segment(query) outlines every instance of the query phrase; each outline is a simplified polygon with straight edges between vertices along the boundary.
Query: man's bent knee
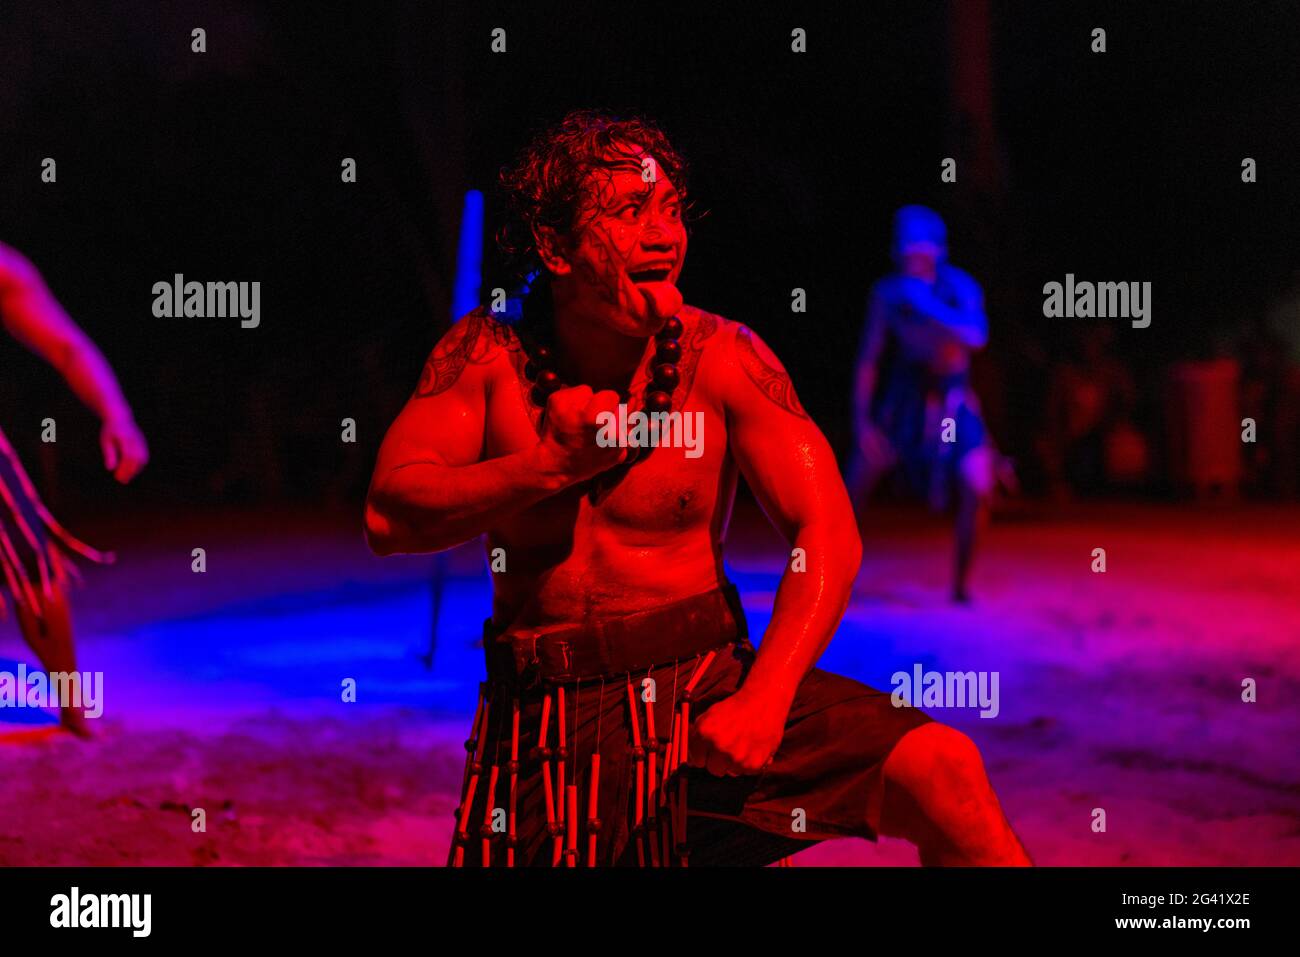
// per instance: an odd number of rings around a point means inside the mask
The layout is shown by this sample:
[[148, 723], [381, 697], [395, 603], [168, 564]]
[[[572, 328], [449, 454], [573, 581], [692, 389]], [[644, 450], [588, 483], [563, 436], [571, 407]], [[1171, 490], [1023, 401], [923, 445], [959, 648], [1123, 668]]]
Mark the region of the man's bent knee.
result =
[[917, 797], [929, 790], [946, 788], [961, 780], [984, 780], [983, 761], [977, 746], [967, 735], [949, 726], [936, 722], [931, 722], [909, 732], [900, 739], [887, 760], [884, 768], [887, 781], [906, 790]]

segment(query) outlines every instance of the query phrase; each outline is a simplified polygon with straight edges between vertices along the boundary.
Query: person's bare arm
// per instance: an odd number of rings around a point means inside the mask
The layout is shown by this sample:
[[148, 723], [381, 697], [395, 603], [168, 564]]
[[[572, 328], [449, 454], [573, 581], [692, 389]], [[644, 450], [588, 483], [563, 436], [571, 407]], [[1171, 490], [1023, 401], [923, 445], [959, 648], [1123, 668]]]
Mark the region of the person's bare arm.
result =
[[389, 429], [381, 445], [366, 504], [365, 527], [368, 544], [378, 554], [437, 552], [480, 536], [503, 519], [563, 489], [615, 465], [626, 456], [626, 450], [595, 445], [595, 417], [599, 410], [618, 406], [616, 392], [594, 393], [587, 386], [557, 391], [549, 398], [542, 438], [521, 452], [483, 460], [487, 397], [493, 378], [514, 375], [481, 314], [473, 313], [458, 322], [436, 346], [425, 365], [418, 388]]
[[860, 429], [869, 419], [870, 407], [877, 379], [877, 370], [887, 333], [887, 323], [884, 304], [879, 295], [873, 290], [869, 300], [866, 321], [855, 371], [854, 390], [854, 424]]
[[121, 482], [129, 482], [148, 462], [147, 446], [111, 368], [98, 348], [68, 315], [51, 293], [37, 269], [16, 250], [0, 243], [0, 320], [11, 335], [57, 370], [80, 400], [98, 416], [103, 424], [100, 439], [106, 468]]
[[830, 641], [846, 610], [861, 558], [861, 545], [854, 516], [833, 452], [796, 397], [790, 378], [775, 355], [745, 326], [737, 326], [710, 373], [722, 388], [730, 448], [741, 470], [771, 521], [800, 555], [800, 561], [791, 560], [781, 580], [771, 620], [746, 681], [738, 693], [712, 707], [700, 718], [700, 746], [691, 759], [717, 774], [754, 773], [769, 760], [779, 744], [797, 688]]

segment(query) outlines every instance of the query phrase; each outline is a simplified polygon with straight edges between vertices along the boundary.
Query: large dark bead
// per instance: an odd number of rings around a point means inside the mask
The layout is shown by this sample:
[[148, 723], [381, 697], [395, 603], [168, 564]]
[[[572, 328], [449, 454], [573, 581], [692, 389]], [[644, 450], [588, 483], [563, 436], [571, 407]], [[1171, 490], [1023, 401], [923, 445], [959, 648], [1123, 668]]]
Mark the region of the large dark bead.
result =
[[533, 357], [540, 366], [547, 367], [552, 364], [553, 358], [550, 349], [544, 346], [538, 346], [533, 353]]
[[680, 361], [682, 354], [680, 344], [675, 340], [666, 340], [658, 343], [656, 354], [656, 363], [676, 363]]
[[536, 386], [548, 395], [561, 387], [561, 383], [557, 374], [551, 370], [545, 369], [539, 372], [536, 381]]
[[675, 339], [681, 336], [683, 331], [683, 326], [679, 318], [673, 317], [667, 321], [663, 327], [657, 334], [657, 338], [661, 340], [670, 339]]
[[662, 363], [654, 366], [653, 380], [656, 387], [665, 391], [672, 392], [680, 382], [680, 376], [677, 366], [672, 363]]
[[667, 392], [659, 390], [655, 390], [648, 393], [646, 397], [646, 410], [651, 413], [666, 412], [671, 408], [672, 400], [671, 395]]

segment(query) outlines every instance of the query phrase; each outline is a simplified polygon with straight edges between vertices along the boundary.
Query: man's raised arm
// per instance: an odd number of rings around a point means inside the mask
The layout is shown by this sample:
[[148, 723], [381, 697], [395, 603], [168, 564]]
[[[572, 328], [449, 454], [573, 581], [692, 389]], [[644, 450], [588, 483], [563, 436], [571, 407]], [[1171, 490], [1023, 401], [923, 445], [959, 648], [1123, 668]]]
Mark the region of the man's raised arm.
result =
[[435, 347], [424, 367], [419, 386], [388, 431], [381, 445], [366, 504], [365, 527], [369, 546], [378, 554], [433, 552], [450, 548], [483, 534], [501, 520], [577, 482], [584, 480], [620, 462], [626, 450], [596, 446], [596, 413], [617, 404], [616, 392], [597, 393], [585, 387], [557, 391], [549, 397], [542, 438], [521, 451], [483, 461], [488, 386], [494, 377], [514, 375], [506, 359], [485, 328], [487, 320], [475, 312], [457, 323]]

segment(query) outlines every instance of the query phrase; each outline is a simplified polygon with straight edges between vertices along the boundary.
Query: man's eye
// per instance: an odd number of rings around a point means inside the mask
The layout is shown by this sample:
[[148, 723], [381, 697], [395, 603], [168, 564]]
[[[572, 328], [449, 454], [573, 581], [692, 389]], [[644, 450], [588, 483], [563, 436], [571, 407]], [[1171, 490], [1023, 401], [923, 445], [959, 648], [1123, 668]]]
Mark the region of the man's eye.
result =
[[630, 213], [633, 218], [635, 216], [639, 208], [637, 204], [633, 203], [627, 203], [615, 214], [620, 218], [629, 218], [628, 214]]
[[681, 219], [681, 207], [677, 205], [674, 205], [669, 207], [667, 211], [670, 216], [674, 219]]

